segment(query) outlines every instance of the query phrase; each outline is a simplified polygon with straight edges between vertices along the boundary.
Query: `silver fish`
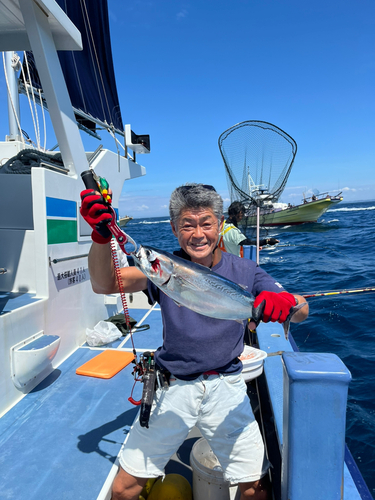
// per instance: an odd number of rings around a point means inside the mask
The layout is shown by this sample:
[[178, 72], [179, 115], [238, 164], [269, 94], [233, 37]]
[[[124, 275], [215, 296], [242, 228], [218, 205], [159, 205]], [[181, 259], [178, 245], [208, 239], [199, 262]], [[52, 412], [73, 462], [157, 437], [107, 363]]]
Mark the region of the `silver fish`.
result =
[[[172, 299], [177, 305], [186, 307], [197, 313], [217, 319], [234, 320], [240, 322], [252, 318], [258, 326], [260, 322], [265, 304], [261, 303], [257, 308], [253, 307], [255, 297], [239, 285], [214, 272], [208, 268], [155, 248], [141, 245], [138, 250], [132, 254], [136, 267], [162, 291]], [[288, 338], [290, 320], [294, 313], [305, 304], [300, 304], [292, 309], [283, 325], [285, 337]]]

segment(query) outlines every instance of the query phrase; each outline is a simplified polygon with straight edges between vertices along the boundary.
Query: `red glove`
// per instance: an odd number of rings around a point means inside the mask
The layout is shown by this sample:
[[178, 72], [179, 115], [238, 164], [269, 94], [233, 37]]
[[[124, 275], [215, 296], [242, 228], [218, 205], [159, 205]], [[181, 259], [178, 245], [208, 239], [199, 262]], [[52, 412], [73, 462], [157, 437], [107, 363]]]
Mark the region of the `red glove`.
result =
[[82, 202], [80, 212], [82, 216], [93, 229], [91, 237], [94, 242], [101, 244], [105, 244], [111, 241], [112, 235], [106, 224], [113, 218], [111, 211], [101, 195], [95, 193], [95, 191], [91, 189], [86, 189], [80, 193]]
[[284, 323], [292, 308], [297, 304], [295, 297], [292, 294], [285, 292], [278, 293], [266, 291], [262, 291], [256, 298], [253, 307], [255, 308], [264, 302], [264, 306], [262, 316], [262, 320], [266, 323], [270, 321], [275, 322]]

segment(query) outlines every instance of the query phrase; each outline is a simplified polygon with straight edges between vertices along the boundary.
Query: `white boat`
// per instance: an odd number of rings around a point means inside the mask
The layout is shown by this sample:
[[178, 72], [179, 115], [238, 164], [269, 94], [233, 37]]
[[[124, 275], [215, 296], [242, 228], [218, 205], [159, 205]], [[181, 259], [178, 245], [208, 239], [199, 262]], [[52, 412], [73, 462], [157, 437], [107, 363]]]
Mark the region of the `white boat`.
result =
[[[320, 217], [330, 208], [343, 200], [341, 193], [336, 194], [322, 193], [308, 198], [304, 198], [302, 203], [298, 205], [293, 205], [284, 203], [270, 202], [261, 205], [260, 212], [259, 225], [271, 227], [275, 226], [296, 225], [317, 222]], [[247, 226], [256, 226], [257, 222], [256, 208], [250, 207], [247, 211], [242, 223]]]
[[[74, 116], [80, 114], [80, 125], [95, 134], [90, 124], [94, 118], [113, 132], [112, 122], [106, 117], [95, 117], [72, 105], [57, 52], [82, 48], [81, 33], [54, 0], [0, 0], [0, 48], [4, 51], [10, 95], [10, 133], [0, 147], [3, 166], [0, 170], [2, 190], [0, 218], [1, 247], [0, 252], [0, 367], [0, 450], [1, 478], [0, 499], [105, 500], [111, 498], [111, 485], [118, 470], [118, 453], [138, 410], [127, 398], [140, 399], [142, 389], [139, 383], [134, 392], [131, 362], [109, 378], [92, 371], [90, 377], [81, 367], [103, 353], [121, 355], [134, 352], [129, 335], [101, 347], [90, 347], [86, 342], [86, 330], [122, 310], [120, 295], [97, 295], [92, 292], [87, 263], [91, 230], [79, 215], [79, 193], [84, 188], [79, 174], [90, 167], [107, 179], [113, 191], [113, 206], [117, 209], [123, 181], [145, 175], [145, 168], [136, 162], [136, 154], [149, 152], [149, 136], [133, 134], [129, 124], [124, 127], [125, 151], [123, 156], [102, 148], [86, 153]], [[357, 467], [345, 446], [345, 407], [350, 374], [341, 360], [330, 354], [298, 353], [294, 344], [283, 337], [281, 325], [262, 325], [249, 343], [255, 343], [268, 356], [253, 367], [254, 373], [247, 376], [249, 393], [256, 415], [260, 420], [268, 453], [273, 465], [271, 476], [275, 499], [308, 500], [314, 498], [353, 500], [371, 498]], [[17, 120], [18, 92], [14, 68], [18, 66], [12, 51], [31, 50], [34, 54], [43, 92], [38, 101], [47, 105], [63, 162], [52, 156], [39, 156], [38, 165], [20, 167], [24, 174], [14, 175], [15, 157], [26, 149], [26, 160], [35, 149], [24, 142]], [[133, 339], [138, 354], [154, 350], [162, 343], [162, 324], [159, 306], [149, 305], [143, 293], [126, 295], [130, 313], [137, 322]], [[219, 483], [221, 499], [234, 498], [238, 487], [222, 482], [195, 480], [199, 471], [190, 466], [189, 455], [194, 438], [192, 434], [165, 471], [183, 473], [193, 484], [194, 500], [202, 500], [202, 486], [210, 491]], [[108, 20], [104, 1], [88, 4], [101, 26]], [[146, 323], [151, 327], [138, 336], [137, 329]], [[79, 7], [81, 3], [70, 1], [67, 8]], [[24, 91], [32, 90], [25, 84]]]
[[125, 227], [128, 222], [133, 219], [133, 217], [126, 215], [122, 217], [120, 217], [119, 222], [119, 226], [121, 227]]

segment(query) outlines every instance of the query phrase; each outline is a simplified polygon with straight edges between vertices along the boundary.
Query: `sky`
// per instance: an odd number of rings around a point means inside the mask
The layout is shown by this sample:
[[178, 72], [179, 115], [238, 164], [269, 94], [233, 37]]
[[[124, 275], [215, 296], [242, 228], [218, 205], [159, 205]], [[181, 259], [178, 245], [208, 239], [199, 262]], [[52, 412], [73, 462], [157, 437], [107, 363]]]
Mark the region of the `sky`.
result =
[[[125, 182], [120, 200], [119, 213], [139, 217], [167, 216], [169, 197], [174, 188], [187, 182], [200, 182], [214, 185], [228, 206], [230, 202], [224, 166], [218, 146], [218, 138], [225, 130], [242, 121], [257, 120], [269, 122], [282, 129], [296, 141], [298, 148], [292, 171], [280, 201], [296, 204], [301, 202], [303, 194], [311, 195], [313, 190], [335, 194], [342, 190], [344, 201], [375, 199], [375, 4], [373, 0], [317, 0], [310, 2], [291, 0], [131, 0], [108, 0], [113, 57], [123, 123], [130, 123], [135, 134], [150, 134], [151, 154], [137, 156], [137, 161], [146, 167], [147, 176]], [[8, 133], [6, 119], [0, 123], [0, 139]], [[6, 113], [6, 102], [0, 102], [0, 112]], [[113, 150], [113, 140], [103, 144]], [[5, 85], [2, 75], [0, 85]], [[93, 149], [100, 144], [93, 142]]]

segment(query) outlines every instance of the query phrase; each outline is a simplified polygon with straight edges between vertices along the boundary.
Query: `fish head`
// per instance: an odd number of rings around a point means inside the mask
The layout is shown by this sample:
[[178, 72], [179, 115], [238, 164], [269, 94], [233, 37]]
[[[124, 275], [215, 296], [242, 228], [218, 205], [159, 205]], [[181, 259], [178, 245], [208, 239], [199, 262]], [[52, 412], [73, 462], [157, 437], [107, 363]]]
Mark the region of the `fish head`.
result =
[[140, 246], [136, 253], [132, 253], [136, 267], [142, 271], [145, 275], [149, 279], [158, 286], [161, 286], [169, 281], [173, 272], [173, 263], [169, 257], [150, 247]]

